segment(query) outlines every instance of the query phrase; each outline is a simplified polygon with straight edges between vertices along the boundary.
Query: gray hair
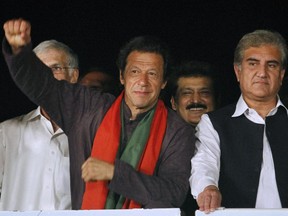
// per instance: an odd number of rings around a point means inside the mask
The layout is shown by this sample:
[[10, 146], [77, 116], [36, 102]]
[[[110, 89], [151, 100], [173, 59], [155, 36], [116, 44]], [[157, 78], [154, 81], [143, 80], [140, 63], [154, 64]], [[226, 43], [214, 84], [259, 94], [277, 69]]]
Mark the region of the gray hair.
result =
[[234, 64], [236, 65], [240, 65], [243, 60], [244, 56], [244, 51], [251, 47], [258, 47], [264, 45], [272, 45], [278, 47], [279, 50], [281, 54], [281, 60], [280, 64], [282, 69], [286, 69], [287, 65], [287, 47], [286, 42], [282, 35], [280, 33], [267, 30], [255, 30], [255, 31], [244, 35], [239, 42], [235, 50], [234, 55]]
[[79, 66], [79, 63], [77, 54], [69, 47], [63, 43], [55, 40], [46, 40], [37, 45], [33, 50], [36, 55], [42, 53], [43, 53], [48, 50], [51, 49], [62, 51], [66, 54], [68, 62], [67, 62], [69, 67], [76, 68], [80, 67]]

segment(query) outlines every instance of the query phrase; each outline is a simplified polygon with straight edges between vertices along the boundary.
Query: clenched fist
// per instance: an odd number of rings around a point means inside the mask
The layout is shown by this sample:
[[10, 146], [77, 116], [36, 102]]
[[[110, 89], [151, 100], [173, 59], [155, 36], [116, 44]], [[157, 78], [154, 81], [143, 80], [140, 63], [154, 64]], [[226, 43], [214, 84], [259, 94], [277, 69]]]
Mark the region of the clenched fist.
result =
[[29, 22], [22, 19], [12, 19], [14, 20], [9, 20], [6, 22], [5, 22], [3, 27], [5, 32], [5, 36], [7, 40], [11, 47], [13, 53], [16, 54], [19, 52], [20, 52], [21, 48], [31, 42], [31, 26]]
[[104, 180], [110, 180], [113, 178], [114, 172], [114, 165], [98, 159], [91, 157], [87, 159], [82, 166], [82, 177], [85, 182], [91, 181]]

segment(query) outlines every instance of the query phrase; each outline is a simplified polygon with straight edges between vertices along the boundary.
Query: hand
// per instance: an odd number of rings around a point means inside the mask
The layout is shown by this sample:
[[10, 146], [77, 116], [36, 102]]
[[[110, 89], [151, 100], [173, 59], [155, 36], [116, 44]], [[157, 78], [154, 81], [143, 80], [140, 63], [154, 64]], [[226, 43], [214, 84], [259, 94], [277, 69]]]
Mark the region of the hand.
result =
[[82, 177], [85, 182], [91, 181], [104, 180], [110, 180], [113, 178], [114, 172], [114, 165], [98, 159], [90, 157], [84, 163], [81, 168], [82, 170]]
[[209, 213], [214, 211], [219, 207], [221, 206], [222, 196], [219, 190], [216, 186], [212, 185], [211, 185], [209, 186], [208, 186], [198, 195], [197, 202], [200, 211], [204, 211], [205, 213]]
[[22, 19], [14, 19], [6, 22], [4, 24], [3, 28], [5, 32], [5, 36], [7, 40], [11, 47], [13, 53], [16, 54], [20, 52], [21, 48], [31, 42], [31, 26], [29, 22]]

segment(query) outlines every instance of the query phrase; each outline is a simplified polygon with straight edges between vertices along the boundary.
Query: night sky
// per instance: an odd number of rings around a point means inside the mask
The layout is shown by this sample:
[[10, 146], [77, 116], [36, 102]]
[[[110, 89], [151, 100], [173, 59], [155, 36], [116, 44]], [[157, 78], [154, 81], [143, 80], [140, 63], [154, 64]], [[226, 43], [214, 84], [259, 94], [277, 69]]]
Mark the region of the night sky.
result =
[[[225, 94], [222, 100], [224, 104], [234, 102], [239, 96], [238, 86], [234, 77], [233, 66], [233, 54], [236, 44], [244, 34], [259, 29], [268, 29], [278, 31], [288, 40], [288, 0], [273, 0], [268, 1], [262, 0], [242, 0], [236, 1], [230, 0], [212, 1], [200, 0], [181, 1], [171, 0], [154, 1], [144, 0], [119, 1], [105, 0], [83, 0], [79, 1], [63, 0], [54, 1], [30, 0], [0, 0], [0, 16], [1, 26], [9, 19], [21, 17], [30, 21], [32, 25], [32, 40], [34, 46], [43, 40], [54, 39], [63, 42], [69, 46], [78, 54], [80, 62], [80, 73], [90, 66], [100, 66], [108, 69], [118, 76], [118, 72], [115, 63], [119, 49], [126, 42], [133, 37], [141, 35], [155, 35], [161, 38], [169, 44], [175, 62], [185, 59], [189, 59], [207, 61], [217, 65], [222, 82], [222, 88]], [[0, 121], [18, 115], [26, 113], [36, 106], [21, 93], [10, 78], [3, 58], [1, 55], [0, 66], [0, 89], [1, 93], [0, 116]], [[3, 39], [3, 31], [1, 27], [0, 35]]]

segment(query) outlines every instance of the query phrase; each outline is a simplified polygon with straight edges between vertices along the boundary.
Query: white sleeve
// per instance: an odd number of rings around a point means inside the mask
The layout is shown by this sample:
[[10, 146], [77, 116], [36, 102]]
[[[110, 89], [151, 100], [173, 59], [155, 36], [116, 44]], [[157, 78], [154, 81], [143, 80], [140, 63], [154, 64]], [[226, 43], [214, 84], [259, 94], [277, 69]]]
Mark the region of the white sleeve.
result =
[[200, 121], [197, 126], [195, 135], [196, 137], [196, 151], [194, 156], [191, 161], [192, 168], [191, 172], [191, 176], [189, 180], [192, 194], [197, 199], [198, 194], [202, 192], [204, 188], [210, 185], [214, 185], [218, 187], [219, 174], [220, 170], [220, 143], [218, 134], [214, 128], [207, 114], [203, 114]]

